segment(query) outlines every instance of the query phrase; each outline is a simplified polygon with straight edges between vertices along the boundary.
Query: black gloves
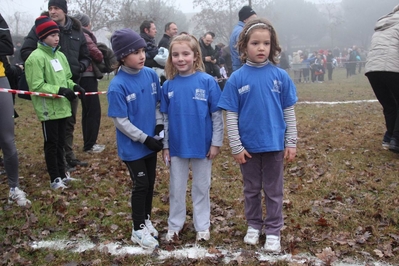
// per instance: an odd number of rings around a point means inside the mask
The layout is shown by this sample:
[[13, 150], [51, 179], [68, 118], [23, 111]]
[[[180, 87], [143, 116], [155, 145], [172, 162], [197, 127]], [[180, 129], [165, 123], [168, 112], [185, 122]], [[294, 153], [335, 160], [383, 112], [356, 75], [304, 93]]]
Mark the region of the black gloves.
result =
[[155, 135], [158, 135], [159, 137], [159, 133], [163, 130], [164, 130], [164, 125], [160, 124], [158, 125], [156, 125], [155, 130]]
[[157, 140], [152, 137], [148, 136], [147, 137], [144, 143], [150, 150], [157, 152], [163, 149], [163, 144], [161, 140]]
[[82, 100], [84, 100], [85, 94], [85, 90], [79, 85], [75, 85], [73, 89], [75, 93], [76, 92], [80, 92], [79, 93], [78, 97]]
[[58, 95], [61, 95], [65, 97], [70, 101], [74, 100], [76, 97], [75, 92], [70, 89], [62, 87], [60, 87], [59, 90]]

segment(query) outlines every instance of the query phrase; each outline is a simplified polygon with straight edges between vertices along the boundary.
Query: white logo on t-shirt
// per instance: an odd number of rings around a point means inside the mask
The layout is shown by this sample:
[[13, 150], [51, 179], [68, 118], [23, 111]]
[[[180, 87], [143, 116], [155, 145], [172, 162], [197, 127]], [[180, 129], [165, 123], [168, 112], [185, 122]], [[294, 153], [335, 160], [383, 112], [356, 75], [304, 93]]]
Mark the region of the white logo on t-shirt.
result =
[[173, 98], [174, 94], [174, 91], [170, 91], [169, 93], [168, 91], [168, 97], [169, 99]]
[[151, 82], [152, 90], [152, 95], [155, 94], [157, 94], [157, 89], [156, 84], [154, 81], [152, 84]]
[[136, 100], [136, 95], [137, 94], [133, 93], [127, 96], [126, 97], [127, 102], [130, 102]]
[[270, 90], [273, 92], [281, 93], [281, 90], [282, 82], [278, 80], [274, 80], [273, 83], [273, 88]]
[[193, 99], [196, 100], [206, 101], [206, 96], [205, 91], [206, 90], [202, 89], [197, 88], [195, 91], [195, 97], [194, 95]]
[[239, 94], [241, 94], [248, 93], [250, 90], [250, 86], [248, 85], [246, 85], [244, 86], [239, 89], [238, 90]]

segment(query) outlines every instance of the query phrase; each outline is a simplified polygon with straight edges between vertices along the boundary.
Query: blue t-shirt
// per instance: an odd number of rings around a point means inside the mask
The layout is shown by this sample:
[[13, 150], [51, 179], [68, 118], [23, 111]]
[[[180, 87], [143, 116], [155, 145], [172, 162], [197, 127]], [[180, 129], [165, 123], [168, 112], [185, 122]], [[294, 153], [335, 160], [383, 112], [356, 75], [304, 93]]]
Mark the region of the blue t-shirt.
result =
[[[154, 136], [156, 123], [156, 105], [160, 100], [160, 89], [158, 76], [152, 69], [145, 67], [136, 74], [129, 74], [121, 70], [117, 74], [110, 83], [107, 94], [108, 104], [108, 117], [118, 117], [122, 118], [127, 117], [132, 124], [149, 136]], [[131, 161], [139, 159], [153, 152], [140, 142], [134, 141], [123, 133], [118, 129], [116, 129], [116, 137], [119, 157], [125, 161]]]
[[166, 81], [162, 87], [161, 108], [161, 112], [168, 114], [169, 126], [169, 148], [170, 156], [177, 156], [181, 158], [205, 158], [210, 148], [212, 138], [213, 130], [211, 114], [216, 111], [220, 110], [217, 106], [221, 93], [219, 86], [213, 77], [203, 72], [197, 72], [189, 76], [183, 76], [177, 75], [174, 79]]
[[223, 109], [238, 113], [238, 125], [239, 133], [243, 147], [249, 152], [255, 153], [277, 151], [284, 150], [284, 138], [286, 127], [283, 114], [283, 109], [294, 105], [297, 101], [296, 88], [286, 71], [269, 63], [262, 67], [253, 67], [246, 64], [231, 75], [225, 86], [221, 97], [218, 106]]

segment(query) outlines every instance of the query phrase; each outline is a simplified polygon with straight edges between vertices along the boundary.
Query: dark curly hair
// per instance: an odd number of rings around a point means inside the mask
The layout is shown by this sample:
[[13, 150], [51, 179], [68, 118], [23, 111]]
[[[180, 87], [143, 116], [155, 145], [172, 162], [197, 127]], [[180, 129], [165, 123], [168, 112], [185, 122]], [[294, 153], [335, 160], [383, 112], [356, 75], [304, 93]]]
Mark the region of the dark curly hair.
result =
[[273, 63], [273, 64], [277, 64], [277, 60], [280, 53], [282, 49], [280, 47], [276, 31], [272, 25], [268, 20], [261, 18], [256, 18], [258, 19], [253, 19], [247, 22], [239, 36], [239, 41], [238, 39], [237, 45], [240, 55], [241, 61], [245, 63], [247, 59], [247, 48], [248, 42], [252, 33], [256, 29], [266, 29], [270, 31], [270, 42], [271, 40], [270, 49], [270, 53], [268, 57], [269, 61]]

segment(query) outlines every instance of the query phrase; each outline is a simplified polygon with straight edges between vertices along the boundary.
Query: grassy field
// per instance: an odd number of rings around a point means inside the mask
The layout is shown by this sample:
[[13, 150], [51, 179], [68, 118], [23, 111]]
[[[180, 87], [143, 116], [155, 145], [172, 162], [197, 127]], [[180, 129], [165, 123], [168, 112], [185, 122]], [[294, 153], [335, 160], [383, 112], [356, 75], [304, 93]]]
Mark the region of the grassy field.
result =
[[[399, 249], [399, 197], [398, 193], [399, 171], [399, 155], [382, 149], [381, 142], [385, 130], [381, 105], [377, 102], [329, 105], [300, 103], [306, 101], [347, 101], [376, 99], [365, 76], [361, 74], [346, 79], [345, 69], [337, 69], [332, 80], [319, 84], [297, 84], [299, 102], [296, 107], [299, 137], [296, 161], [285, 166], [285, 186], [284, 207], [285, 225], [282, 231], [282, 252], [295, 255], [306, 253], [318, 258], [328, 265], [332, 265], [335, 260], [350, 263], [358, 260], [371, 265], [376, 261], [398, 265]], [[0, 179], [0, 265], [212, 265], [223, 264], [221, 256], [216, 259], [168, 259], [160, 261], [155, 255], [110, 255], [107, 250], [92, 250], [78, 253], [65, 250], [35, 249], [30, 246], [33, 241], [61, 239], [72, 240], [89, 240], [95, 244], [118, 242], [122, 245], [131, 245], [131, 216], [129, 204], [131, 181], [125, 166], [117, 156], [114, 125], [108, 117], [106, 95], [101, 95], [103, 117], [98, 143], [107, 145], [104, 153], [91, 155], [84, 153], [80, 122], [80, 110], [75, 133], [75, 152], [78, 158], [89, 162], [91, 166], [73, 171], [73, 177], [81, 179], [64, 191], [51, 191], [43, 153], [43, 140], [40, 124], [29, 101], [18, 99], [15, 107], [20, 116], [16, 121], [16, 144], [19, 152], [21, 187], [27, 192], [32, 205], [26, 209], [7, 204], [8, 188], [5, 176]], [[240, 258], [229, 263], [235, 265], [316, 265], [314, 259], [308, 259], [302, 264], [297, 264], [284, 260], [276, 262], [261, 262], [254, 257], [264, 242], [264, 236], [258, 247], [246, 246], [242, 240], [246, 231], [246, 223], [243, 212], [242, 181], [238, 166], [232, 159], [226, 138], [220, 155], [214, 160], [211, 192], [212, 212], [211, 240], [202, 246], [215, 253], [221, 248], [241, 252]], [[169, 171], [160, 159], [157, 169], [156, 193], [154, 197], [153, 222], [162, 236], [167, 232]], [[170, 245], [161, 238], [160, 249], [169, 251], [195, 243], [195, 233], [193, 229], [190, 191], [188, 187], [188, 214], [186, 224], [182, 232], [180, 242]], [[100, 81], [100, 91], [106, 90], [109, 81]]]

